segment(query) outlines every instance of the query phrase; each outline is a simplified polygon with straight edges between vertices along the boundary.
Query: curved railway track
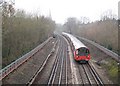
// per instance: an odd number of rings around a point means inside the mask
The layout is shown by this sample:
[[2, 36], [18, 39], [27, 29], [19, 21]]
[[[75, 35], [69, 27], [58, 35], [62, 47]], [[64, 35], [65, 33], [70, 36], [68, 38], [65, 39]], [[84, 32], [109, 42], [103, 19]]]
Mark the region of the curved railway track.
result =
[[59, 84], [57, 85], [63, 84], [67, 84], [67, 59], [66, 61], [67, 57], [67, 48], [65, 44], [65, 40], [61, 37], [60, 54], [59, 52], [54, 63], [50, 76], [47, 85], [48, 83], [48, 86], [52, 84]]
[[[55, 84], [61, 85], [62, 84], [68, 84], [68, 78], [69, 80], [68, 73], [69, 75], [68, 70], [70, 73], [70, 69], [68, 55], [67, 50], [68, 52], [67, 48], [67, 44], [63, 37], [61, 36], [59, 36], [58, 39], [59, 39], [58, 44], [58, 46], [56, 50], [56, 54], [52, 57], [56, 57], [54, 59], [53, 65], [51, 64], [52, 66], [50, 70], [51, 70], [49, 75], [45, 78], [47, 78], [47, 80], [44, 84], [49, 86]], [[50, 55], [49, 55], [44, 62], [42, 67], [39, 68], [39, 69], [27, 84], [27, 86], [31, 86], [33, 85], [40, 84], [42, 82], [41, 79], [42, 75], [42, 71], [43, 71], [45, 75], [45, 69], [46, 69], [48, 64], [47, 63], [48, 57], [50, 60]]]
[[[72, 71], [70, 58], [71, 58], [68, 53], [68, 46], [72, 47], [71, 48], [71, 52], [72, 50], [73, 52], [73, 48], [70, 42], [71, 41], [64, 37], [63, 37], [60, 35], [57, 36], [57, 41], [55, 42], [53, 47], [49, 54], [48, 54], [46, 58], [45, 57], [42, 63], [37, 70], [29, 80], [26, 84], [28, 86], [36, 85], [37, 84], [46, 84], [44, 85], [50, 86], [55, 84], [59, 85], [64, 84], [76, 84], [74, 83], [69, 83], [71, 79], [72, 73], [74, 73], [70, 71]], [[79, 84], [85, 85], [88, 84], [92, 86], [93, 85], [97, 84], [99, 86], [104, 86], [104, 83], [99, 76], [99, 75], [94, 68], [90, 62], [87, 64], [79, 64], [74, 61], [72, 61], [72, 65], [73, 63], [74, 65], [79, 70], [77, 71], [79, 75], [75, 75], [77, 76], [75, 78], [79, 79], [80, 77], [81, 82]], [[70, 53], [74, 54], [72, 52]], [[68, 40], [65, 40], [66, 39]]]
[[[98, 86], [104, 86], [104, 83], [97, 72], [96, 71], [90, 62], [90, 61], [87, 64], [78, 64], [78, 63], [75, 63], [75, 65], [77, 66], [79, 73], [80, 78], [79, 79], [81, 80], [81, 83], [78, 84], [83, 84], [84, 85], [88, 84], [92, 86], [93, 85], [97, 84]], [[71, 47], [72, 52], [75, 51], [73, 50], [73, 47], [70, 41], [68, 38], [69, 44]], [[77, 84], [78, 82], [76, 82]], [[74, 55], [71, 55], [74, 56]], [[73, 53], [72, 53], [73, 54]], [[74, 61], [75, 62], [75, 61]]]

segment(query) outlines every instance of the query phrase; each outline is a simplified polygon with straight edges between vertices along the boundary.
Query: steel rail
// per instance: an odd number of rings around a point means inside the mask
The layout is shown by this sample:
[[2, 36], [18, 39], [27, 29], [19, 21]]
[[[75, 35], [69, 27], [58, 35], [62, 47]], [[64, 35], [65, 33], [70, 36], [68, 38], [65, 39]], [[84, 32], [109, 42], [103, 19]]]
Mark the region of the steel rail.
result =
[[[91, 69], [91, 73], [97, 83], [97, 85], [104, 86], [104, 84], [100, 77], [95, 70], [91, 65], [89, 65], [89, 69]], [[82, 66], [88, 80], [90, 84], [91, 85], [92, 85], [92, 81], [91, 81], [89, 76], [84, 66]], [[82, 80], [83, 85], [85, 85], [84, 81], [83, 80], [82, 73], [81, 75], [81, 70], [79, 68], [79, 72]], [[89, 63], [88, 62], [88, 64], [89, 64]]]
[[44, 68], [45, 67], [48, 60], [55, 50], [56, 44], [57, 46], [58, 41], [57, 40], [53, 47], [52, 51], [50, 53], [44, 61], [42, 65], [36, 72], [27, 84], [27, 86], [31, 86], [35, 80], [38, 75]]
[[89, 62], [88, 65], [87, 65], [90, 70], [91, 73], [97, 83], [97, 85], [102, 86], [104, 86], [104, 82], [102, 80], [99, 75], [94, 68]]
[[[56, 74], [59, 62], [60, 56], [59, 57], [57, 52], [56, 60], [55, 58], [54, 64], [52, 68], [52, 70], [47, 84], [49, 86], [53, 84], [55, 79]], [[59, 56], [61, 54], [62, 50], [61, 46], [62, 47], [61, 45], [62, 43], [60, 40], [59, 51], [60, 51]]]
[[82, 75], [82, 73], [78, 65], [79, 71], [79, 72], [82, 82], [83, 86], [85, 85]]
[[[57, 60], [53, 68], [48, 82], [48, 86], [51, 85], [53, 85], [54, 84], [56, 79], [55, 79], [57, 75], [58, 67], [60, 67], [60, 70], [58, 74], [59, 76], [57, 85], [58, 84], [60, 86], [62, 83], [63, 67], [65, 65], [64, 62], [65, 58], [64, 57], [65, 53], [65, 49], [67, 49], [63, 46], [64, 42], [63, 44], [64, 40], [63, 42], [63, 37], [59, 36], [61, 39], [60, 52], [58, 55]], [[67, 78], [66, 76], [65, 78]], [[66, 51], [66, 53], [67, 53], [67, 52]], [[60, 65], [60, 63], [61, 63], [61, 64]], [[67, 71], [67, 70], [66, 69], [66, 71]]]
[[[66, 65], [65, 63], [66, 67], [66, 75], [65, 73], [66, 77], [66, 84], [65, 82], [66, 86], [68, 83], [67, 74], [68, 76], [67, 71], [67, 59], [68, 61], [67, 56], [67, 52], [66, 54]], [[67, 51], [67, 48], [66, 49]]]
[[[67, 47], [68, 50], [67, 51], [73, 52], [73, 48], [74, 49], [72, 46], [71, 48], [72, 44], [70, 40], [67, 36], [63, 35], [63, 37], [65, 40], [68, 46]], [[72, 74], [72, 84], [78, 84], [78, 80], [76, 76], [77, 76], [75, 72], [74, 73], [74, 74]], [[70, 59], [71, 65], [70, 63], [71, 67], [72, 68], [74, 67], [72, 66], [76, 66], [72, 64], [72, 60], [74, 60], [70, 58], [69, 61]], [[73, 73], [73, 71], [76, 69], [71, 69], [71, 72]], [[72, 58], [74, 56], [72, 52]], [[68, 60], [67, 59], [67, 61], [68, 61]]]
[[91, 81], [88, 73], [85, 67], [84, 66], [83, 64], [82, 67], [83, 68], [85, 73], [90, 85], [92, 85], [92, 81]]
[[64, 58], [63, 59], [64, 55], [63, 57], [64, 53], [64, 52], [63, 50], [62, 57], [61, 56], [62, 60], [60, 71], [60, 73], [59, 77], [60, 75], [58, 85], [62, 84], [61, 83], [62, 78], [63, 66], [63, 62]]
[[[58, 85], [61, 85], [62, 83], [62, 78], [63, 70], [65, 67], [65, 75], [67, 71], [66, 68], [67, 70], [66, 63], [67, 65], [66, 60], [67, 57], [66, 54], [67, 56], [66, 47], [67, 46], [63, 45], [63, 49], [62, 58], [61, 56], [62, 60], [60, 72], [60, 73], [59, 77], [60, 75]], [[63, 41], [65, 44], [65, 41], [63, 37], [62, 35], [61, 37], [64, 41]], [[66, 74], [65, 81], [67, 77], [67, 76]], [[67, 83], [66, 81], [65, 84]], [[64, 56], [65, 56], [65, 57], [64, 58]]]
[[87, 65], [92, 76], [93, 76], [94, 80], [96, 83], [97, 84], [99, 85], [99, 82], [96, 78], [90, 67]]

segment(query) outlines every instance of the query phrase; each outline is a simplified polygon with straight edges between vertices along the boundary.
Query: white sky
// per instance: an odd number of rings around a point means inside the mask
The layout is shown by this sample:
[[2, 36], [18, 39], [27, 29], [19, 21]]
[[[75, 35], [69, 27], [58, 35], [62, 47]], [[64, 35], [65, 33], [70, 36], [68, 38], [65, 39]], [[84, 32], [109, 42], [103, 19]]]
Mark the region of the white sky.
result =
[[33, 12], [40, 14], [47, 16], [48, 16], [50, 11], [51, 11], [51, 13], [52, 19], [56, 21], [56, 23], [61, 23], [63, 24], [68, 17], [75, 17], [79, 19], [80, 19], [81, 16], [89, 17], [90, 20], [93, 21], [100, 19], [101, 14], [105, 11], [111, 9], [114, 14], [118, 15], [118, 1], [120, 1], [120, 0], [15, 0], [15, 7], [17, 8], [21, 8], [27, 11], [28, 12], [35, 13]]

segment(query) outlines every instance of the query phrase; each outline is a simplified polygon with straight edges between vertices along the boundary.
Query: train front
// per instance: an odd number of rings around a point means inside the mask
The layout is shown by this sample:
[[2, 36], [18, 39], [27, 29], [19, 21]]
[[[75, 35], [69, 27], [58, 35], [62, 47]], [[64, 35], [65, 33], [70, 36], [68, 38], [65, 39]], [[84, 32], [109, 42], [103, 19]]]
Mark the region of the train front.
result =
[[77, 61], [84, 62], [88, 62], [90, 59], [90, 54], [89, 49], [85, 47], [81, 47], [81, 48], [76, 49], [74, 53], [74, 59]]

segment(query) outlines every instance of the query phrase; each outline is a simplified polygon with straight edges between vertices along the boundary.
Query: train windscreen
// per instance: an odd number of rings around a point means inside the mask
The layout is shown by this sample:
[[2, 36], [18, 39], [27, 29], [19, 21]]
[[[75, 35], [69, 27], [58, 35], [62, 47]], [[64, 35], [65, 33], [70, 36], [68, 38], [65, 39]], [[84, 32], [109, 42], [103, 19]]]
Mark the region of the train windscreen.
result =
[[90, 53], [88, 49], [84, 47], [78, 49], [78, 53], [76, 53], [80, 56], [86, 56]]

